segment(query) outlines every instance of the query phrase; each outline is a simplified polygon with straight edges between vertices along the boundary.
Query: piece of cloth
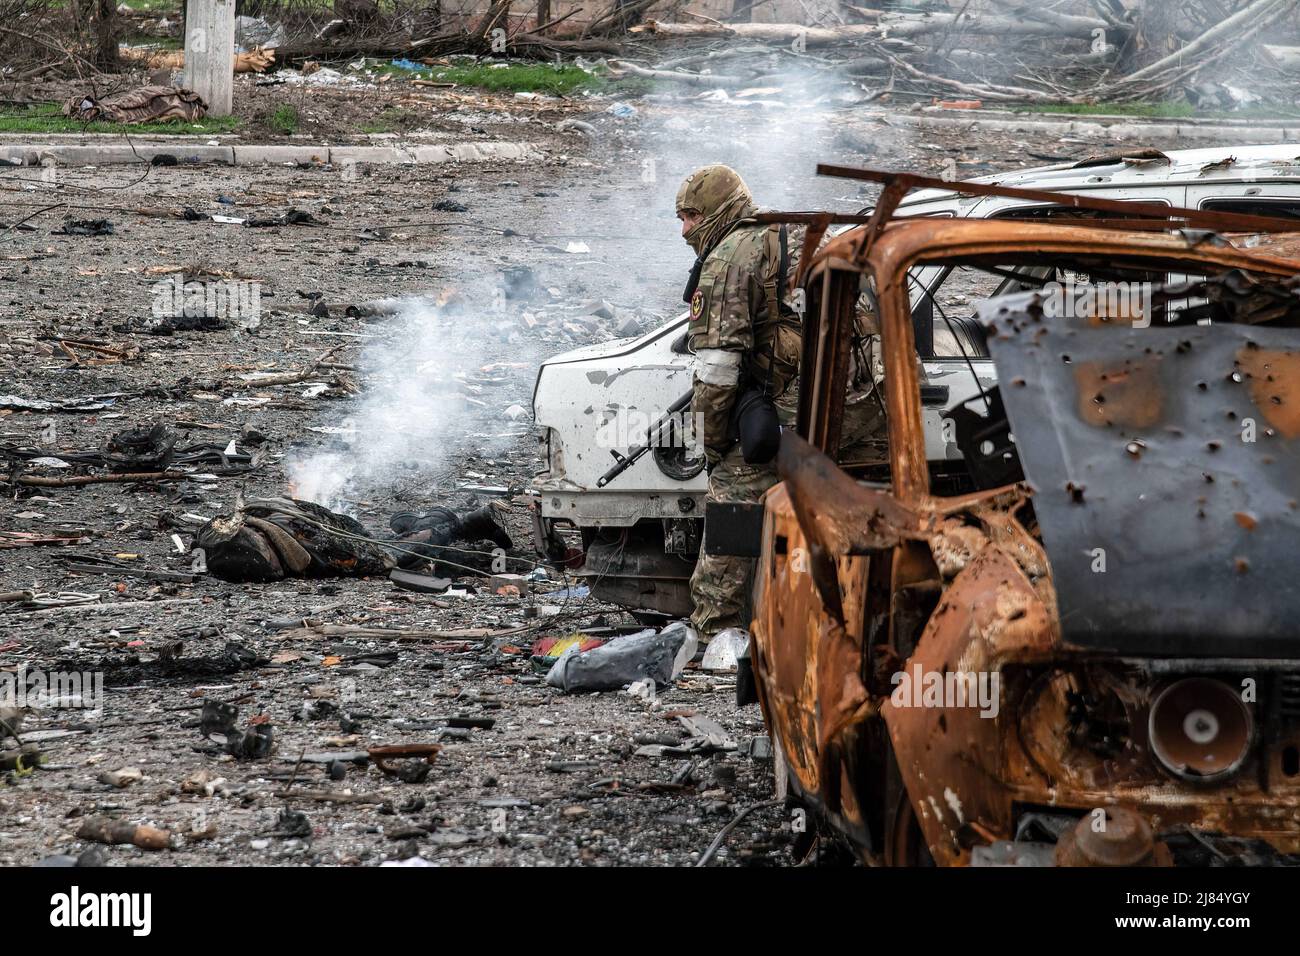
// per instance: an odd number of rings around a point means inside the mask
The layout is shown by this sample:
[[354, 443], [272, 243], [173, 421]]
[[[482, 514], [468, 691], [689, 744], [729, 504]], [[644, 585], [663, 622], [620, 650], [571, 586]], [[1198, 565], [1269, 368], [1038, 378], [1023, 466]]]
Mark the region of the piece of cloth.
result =
[[74, 97], [66, 102], [63, 109], [64, 116], [83, 122], [107, 121], [127, 124], [174, 121], [193, 122], [205, 116], [208, 106], [200, 95], [191, 90], [166, 86], [146, 86], [97, 99], [91, 94]]
[[738, 383], [743, 356], [741, 352], [718, 349], [701, 349], [695, 355], [694, 375], [703, 383], [721, 386], [733, 386]]

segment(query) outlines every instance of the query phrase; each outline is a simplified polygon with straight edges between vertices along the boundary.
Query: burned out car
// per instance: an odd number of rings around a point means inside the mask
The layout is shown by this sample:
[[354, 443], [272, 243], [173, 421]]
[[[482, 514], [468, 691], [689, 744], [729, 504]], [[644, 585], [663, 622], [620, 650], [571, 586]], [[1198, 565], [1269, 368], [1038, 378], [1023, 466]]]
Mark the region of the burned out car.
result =
[[[677, 615], [690, 614], [689, 579], [700, 545], [706, 484], [703, 457], [671, 443], [655, 448], [611, 482], [600, 483], [614, 459], [644, 438], [646, 426], [692, 386], [692, 357], [687, 348], [685, 313], [641, 337], [582, 348], [550, 359], [540, 367], [532, 403], [543, 466], [536, 479], [539, 494], [536, 542], [541, 552], [555, 554], [555, 529], [572, 528], [580, 532], [584, 559], [579, 571], [602, 599]], [[1068, 202], [1069, 194], [1177, 207], [1300, 218], [1300, 146], [1281, 144], [1169, 151], [1141, 150], [983, 177], [971, 182], [1042, 190], [1051, 196], [966, 195], [945, 181], [912, 193], [899, 203], [896, 215], [910, 217], [1036, 221], [1089, 214]], [[1005, 291], [1011, 280], [964, 266], [920, 265], [911, 272], [916, 350], [922, 364], [921, 398], [927, 460], [961, 466], [963, 455], [942, 423], [946, 409], [995, 382], [995, 372], [972, 313], [959, 309], [974, 298]]]
[[[780, 781], [872, 865], [1135, 865], [1294, 862], [1300, 850], [1300, 592], [1293, 575], [1300, 520], [1300, 238], [1284, 231], [1228, 241], [1200, 226], [1239, 227], [1241, 222], [1082, 225], [888, 220], [885, 215], [835, 238], [809, 262], [803, 388], [797, 432], [782, 435], [780, 481], [765, 497], [754, 596], [751, 664], [757, 698], [777, 748]], [[931, 265], [973, 268], [1016, 279], [1025, 288], [975, 307], [999, 384], [947, 410], [965, 467], [938, 469], [926, 458], [908, 272]], [[882, 332], [890, 445], [887, 468], [836, 460], [853, 303], [863, 289], [875, 297]], [[886, 202], [904, 192], [886, 176]]]

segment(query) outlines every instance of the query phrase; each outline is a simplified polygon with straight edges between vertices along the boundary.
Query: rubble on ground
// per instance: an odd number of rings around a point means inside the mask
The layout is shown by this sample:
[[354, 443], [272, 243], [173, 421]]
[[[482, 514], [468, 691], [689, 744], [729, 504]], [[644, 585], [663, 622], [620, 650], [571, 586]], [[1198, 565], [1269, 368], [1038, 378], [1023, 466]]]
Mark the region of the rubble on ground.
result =
[[[641, 136], [660, 130], [669, 152], [720, 137], [739, 105], [678, 95], [638, 99], [634, 112], [607, 113], [608, 100], [544, 100], [373, 83], [364, 95], [302, 84], [304, 127], [313, 136], [355, 135], [382, 103], [413, 114], [399, 121], [401, 142], [537, 140], [542, 162], [338, 167], [303, 159], [250, 167], [190, 163], [178, 144], [176, 165], [58, 168], [61, 186], [79, 201], [74, 220], [110, 219], [112, 235], [50, 234], [71, 210], [47, 212], [33, 231], [7, 230], [0, 251], [0, 480], [5, 490], [0, 548], [0, 676], [44, 668], [91, 676], [82, 707], [55, 693], [21, 714], [1, 712], [0, 763], [0, 864], [66, 864], [687, 864], [701, 860], [711, 838], [739, 812], [771, 799], [771, 749], [757, 708], [736, 709], [730, 659], [697, 661], [684, 632], [665, 654], [569, 695], [546, 681], [558, 664], [662, 640], [672, 622], [643, 620], [591, 598], [589, 582], [531, 552], [530, 488], [537, 462], [530, 398], [538, 361], [565, 350], [650, 332], [678, 310], [679, 283], [662, 280], [690, 266], [669, 209], [652, 210], [655, 185], [640, 179]], [[346, 459], [359, 430], [356, 406], [382, 375], [443, 394], [455, 417], [385, 481], [309, 502], [290, 474], [291, 463], [313, 453]], [[951, 159], [965, 175], [1020, 164], [1032, 149], [1067, 158], [1106, 144], [1079, 137], [1042, 145], [1016, 133], [923, 135], [830, 111], [808, 149], [941, 172]], [[437, 304], [449, 353], [472, 327], [494, 356], [463, 367], [364, 366], [367, 346], [398, 340], [412, 301]], [[771, 866], [786, 860], [793, 835], [769, 806], [750, 815], [711, 861]], [[209, 314], [202, 293], [256, 282], [261, 296], [257, 314]], [[241, 76], [239, 90], [259, 117], [278, 107], [277, 89]], [[807, 206], [866, 203], [868, 195], [823, 182]], [[600, 226], [610, 220], [645, 224], [630, 233]], [[78, 90], [41, 80], [60, 100]], [[596, 129], [555, 129], [567, 117]]]

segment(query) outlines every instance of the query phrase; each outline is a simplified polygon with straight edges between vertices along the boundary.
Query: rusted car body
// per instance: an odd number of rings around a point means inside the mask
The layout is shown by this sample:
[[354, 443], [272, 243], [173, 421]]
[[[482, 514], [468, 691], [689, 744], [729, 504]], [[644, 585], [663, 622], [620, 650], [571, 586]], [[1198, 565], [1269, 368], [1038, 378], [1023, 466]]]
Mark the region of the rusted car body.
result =
[[[779, 460], [782, 482], [767, 493], [753, 599], [752, 669], [783, 781], [872, 864], [1195, 864], [1283, 860], [1300, 852], [1300, 595], [1293, 569], [1300, 536], [1300, 291], [1294, 235], [1272, 236], [1246, 250], [1205, 232], [952, 220], [874, 222], [836, 237], [815, 257], [802, 278], [808, 301], [798, 433], [784, 433]], [[1001, 385], [975, 416], [953, 410], [969, 466], [963, 474], [937, 474], [926, 460], [907, 272], [920, 264], [960, 264], [1037, 275], [1067, 269], [1107, 278], [1196, 278], [1156, 294], [1158, 320], [1149, 329], [1123, 315], [1075, 321], [1044, 314], [1041, 289], [994, 301], [982, 314]], [[874, 295], [884, 354], [890, 455], [887, 469], [836, 461], [855, 304], [864, 289]]]

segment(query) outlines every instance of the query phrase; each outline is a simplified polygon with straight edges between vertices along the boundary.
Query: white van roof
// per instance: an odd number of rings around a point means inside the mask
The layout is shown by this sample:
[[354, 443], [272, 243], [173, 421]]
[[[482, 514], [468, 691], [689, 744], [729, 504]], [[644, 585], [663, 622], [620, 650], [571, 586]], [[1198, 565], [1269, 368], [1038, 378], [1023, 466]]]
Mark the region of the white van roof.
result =
[[[1288, 144], [1215, 147], [1162, 152], [1138, 147], [1113, 154], [1078, 161], [1011, 171], [974, 178], [969, 182], [1048, 190], [1067, 191], [1171, 183], [1201, 183], [1255, 181], [1300, 181], [1300, 143]], [[899, 212], [905, 214], [905, 207], [956, 197], [956, 192], [940, 189], [926, 189], [911, 193], [899, 207]]]

